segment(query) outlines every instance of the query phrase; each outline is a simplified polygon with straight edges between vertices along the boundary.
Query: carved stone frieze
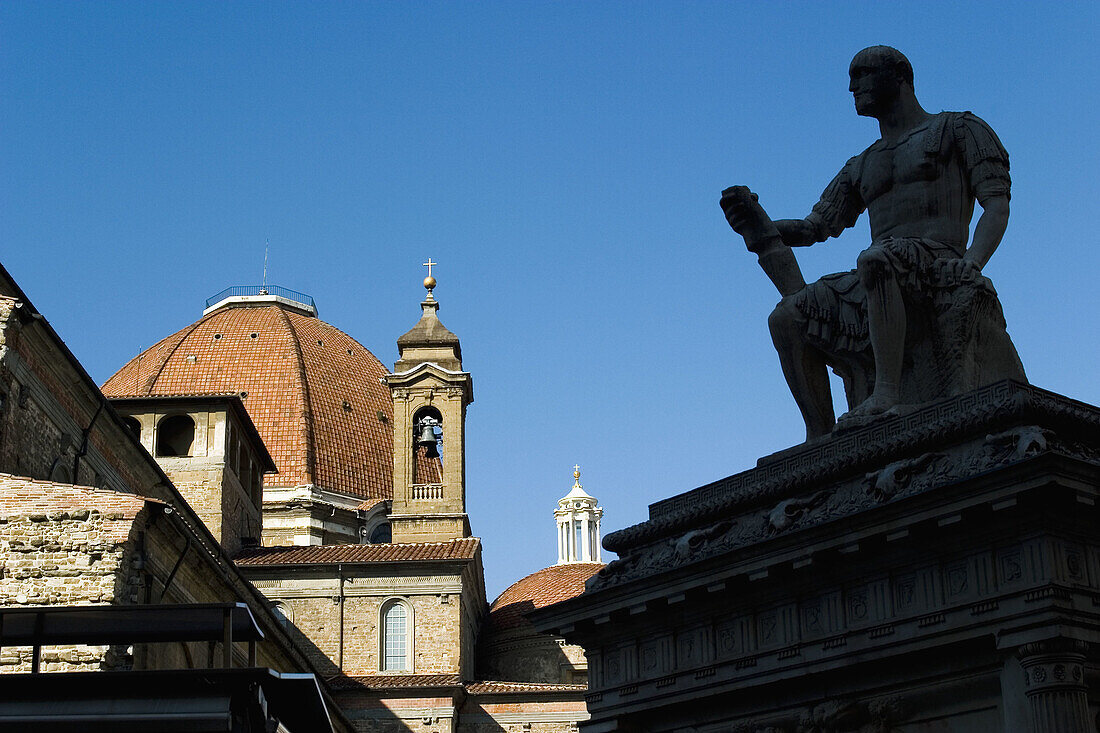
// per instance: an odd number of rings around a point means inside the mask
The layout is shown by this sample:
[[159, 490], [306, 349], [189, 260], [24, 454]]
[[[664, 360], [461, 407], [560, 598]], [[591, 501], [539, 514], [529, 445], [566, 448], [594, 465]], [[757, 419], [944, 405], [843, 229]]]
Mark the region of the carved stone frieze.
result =
[[[850, 477], [807, 495], [784, 498], [771, 506], [764, 506], [648, 544], [624, 547], [620, 558], [612, 562], [591, 581], [590, 590], [600, 589], [704, 560], [781, 534], [816, 526], [941, 487], [954, 482], [1028, 459], [1043, 453], [1057, 453], [1100, 464], [1100, 451], [1084, 442], [1065, 439], [1036, 425], [1025, 425], [995, 434], [989, 434], [940, 452], [932, 452], [892, 462], [861, 477]], [[1075, 556], [1068, 564], [1082, 565], [1082, 559]]]
[[[989, 436], [989, 448], [1008, 462], [1049, 449], [1049, 441], [1056, 430], [1062, 445], [1083, 447], [1091, 460], [1099, 460], [1094, 442], [1087, 439], [1100, 431], [1100, 409], [1018, 381], [1004, 380], [962, 395], [923, 406], [913, 412], [881, 420], [869, 426], [819, 441], [772, 460], [764, 459], [758, 467], [651, 505], [650, 520], [608, 535], [603, 546], [623, 556], [635, 548], [692, 528], [698, 528], [770, 503], [773, 507], [782, 500], [859, 475], [875, 472], [896, 461], [912, 459]], [[1030, 427], [1021, 434], [1013, 425]]]
[[731, 728], [732, 733], [889, 733], [902, 717], [902, 706], [900, 700], [896, 697], [863, 702], [843, 699], [826, 701], [800, 711], [758, 720], [736, 722]]

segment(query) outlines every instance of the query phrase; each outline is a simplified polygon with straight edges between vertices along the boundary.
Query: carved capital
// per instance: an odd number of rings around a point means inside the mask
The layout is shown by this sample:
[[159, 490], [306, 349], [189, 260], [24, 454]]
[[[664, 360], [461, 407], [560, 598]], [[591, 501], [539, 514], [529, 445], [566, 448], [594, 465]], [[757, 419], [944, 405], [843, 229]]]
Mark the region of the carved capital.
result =
[[1059, 638], [1051, 640], [1026, 644], [1018, 650], [1017, 655], [1025, 672], [1026, 682], [1026, 694], [1030, 696], [1049, 691], [1074, 689], [1085, 690], [1084, 671], [1085, 655], [1088, 649], [1088, 643], [1077, 640]]
[[1087, 644], [1080, 641], [1060, 638], [1026, 645], [1019, 648], [1018, 657], [1025, 673], [1025, 690], [1031, 714], [1032, 730], [1036, 733], [1057, 733], [1090, 729], [1087, 688], [1084, 675], [1084, 666]]

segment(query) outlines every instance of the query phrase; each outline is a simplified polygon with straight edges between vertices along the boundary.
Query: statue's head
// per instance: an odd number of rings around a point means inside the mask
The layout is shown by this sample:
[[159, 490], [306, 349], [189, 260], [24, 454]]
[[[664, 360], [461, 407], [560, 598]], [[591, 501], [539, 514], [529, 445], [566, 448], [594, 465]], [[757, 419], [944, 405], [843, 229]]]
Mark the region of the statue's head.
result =
[[898, 50], [888, 46], [879, 45], [866, 48], [857, 53], [851, 63], [849, 71], [851, 80], [849, 88], [854, 95], [856, 110], [859, 115], [876, 117], [895, 102], [905, 86], [911, 93], [913, 88], [913, 69], [908, 59]]

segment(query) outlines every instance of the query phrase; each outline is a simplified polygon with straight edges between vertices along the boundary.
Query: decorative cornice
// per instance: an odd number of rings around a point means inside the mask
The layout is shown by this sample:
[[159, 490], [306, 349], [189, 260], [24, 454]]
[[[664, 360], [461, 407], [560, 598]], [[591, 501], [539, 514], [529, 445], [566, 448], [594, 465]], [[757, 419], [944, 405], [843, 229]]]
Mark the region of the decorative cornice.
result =
[[810, 488], [881, 467], [899, 459], [916, 456], [1015, 424], [1033, 423], [1059, 431], [1067, 437], [1093, 438], [1100, 433], [1100, 409], [1037, 387], [1005, 379], [982, 388], [822, 440], [754, 468], [649, 506], [651, 519], [605, 536], [604, 548], [622, 554], [631, 549], [716, 520], [730, 514], [790, 498]]

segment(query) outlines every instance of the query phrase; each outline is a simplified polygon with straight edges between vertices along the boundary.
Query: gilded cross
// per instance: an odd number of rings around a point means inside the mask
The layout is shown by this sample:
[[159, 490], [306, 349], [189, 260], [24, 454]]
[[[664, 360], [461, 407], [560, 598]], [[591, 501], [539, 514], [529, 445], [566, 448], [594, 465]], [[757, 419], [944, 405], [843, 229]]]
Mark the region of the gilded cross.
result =
[[422, 264], [428, 268], [428, 277], [432, 277], [432, 267], [438, 264], [432, 261], [430, 257], [428, 261]]

